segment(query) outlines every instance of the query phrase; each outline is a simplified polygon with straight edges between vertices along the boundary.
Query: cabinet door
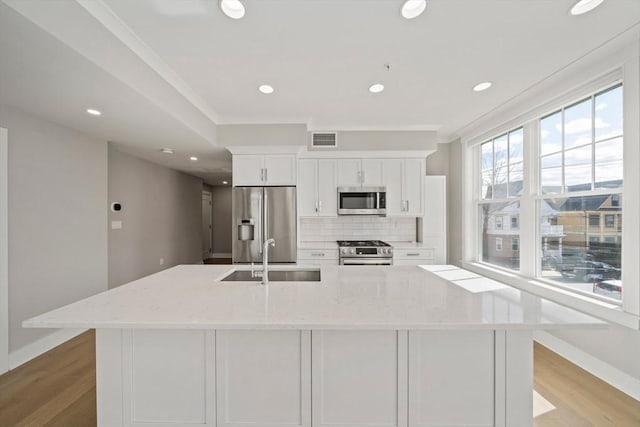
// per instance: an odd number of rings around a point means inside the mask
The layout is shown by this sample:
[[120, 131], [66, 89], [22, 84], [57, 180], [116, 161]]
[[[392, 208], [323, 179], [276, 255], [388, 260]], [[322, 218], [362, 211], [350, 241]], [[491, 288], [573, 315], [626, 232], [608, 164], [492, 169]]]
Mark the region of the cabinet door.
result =
[[232, 159], [232, 166], [233, 186], [259, 186], [264, 185], [262, 172], [264, 156], [260, 155], [234, 155]]
[[338, 159], [337, 162], [337, 186], [361, 186], [361, 159]]
[[404, 161], [404, 171], [403, 190], [406, 207], [405, 213], [409, 216], [420, 216], [424, 213], [423, 200], [423, 183], [425, 178], [424, 169], [424, 160], [420, 159], [408, 159]]
[[313, 422], [314, 427], [338, 426], [342, 427], [389, 426], [407, 426], [407, 333], [403, 331], [312, 331], [312, 392]]
[[302, 159], [299, 162], [298, 196], [299, 210], [299, 215], [303, 217], [318, 216], [317, 207], [317, 176], [318, 178], [317, 171], [318, 160]]
[[295, 155], [264, 155], [265, 179], [265, 185], [273, 186], [284, 185], [296, 185], [296, 159]]
[[382, 162], [382, 173], [387, 192], [386, 197], [386, 208], [388, 216], [398, 216], [404, 214], [404, 200], [402, 196], [402, 184], [403, 178], [402, 163], [402, 159], [384, 159]]
[[364, 186], [384, 186], [385, 184], [383, 177], [383, 159], [362, 159], [362, 180]]
[[317, 187], [318, 213], [319, 216], [333, 217], [337, 216], [337, 186], [336, 182], [337, 170], [337, 161], [324, 159], [322, 160], [318, 160]]
[[221, 330], [216, 332], [216, 358], [218, 427], [240, 427], [311, 426], [310, 400], [310, 372], [310, 332], [293, 330], [254, 331], [248, 330]]
[[474, 426], [494, 426], [494, 331], [410, 331], [409, 339], [409, 423], [412, 427], [473, 425]]

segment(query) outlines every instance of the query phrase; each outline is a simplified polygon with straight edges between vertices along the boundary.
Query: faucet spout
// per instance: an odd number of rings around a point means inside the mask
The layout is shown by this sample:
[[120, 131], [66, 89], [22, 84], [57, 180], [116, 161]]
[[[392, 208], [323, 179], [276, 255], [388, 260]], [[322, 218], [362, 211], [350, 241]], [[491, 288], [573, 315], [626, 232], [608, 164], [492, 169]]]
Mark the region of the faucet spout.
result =
[[269, 282], [268, 275], [268, 250], [269, 246], [275, 247], [275, 239], [271, 238], [264, 242], [262, 255], [263, 257], [263, 265], [262, 284], [266, 286]]

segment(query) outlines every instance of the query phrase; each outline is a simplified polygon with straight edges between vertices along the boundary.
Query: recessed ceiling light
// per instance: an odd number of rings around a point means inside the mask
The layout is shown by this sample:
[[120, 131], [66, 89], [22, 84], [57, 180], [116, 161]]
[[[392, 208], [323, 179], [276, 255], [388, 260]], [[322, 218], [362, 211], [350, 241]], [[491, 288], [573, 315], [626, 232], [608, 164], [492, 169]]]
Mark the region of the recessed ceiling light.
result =
[[241, 19], [245, 14], [245, 8], [240, 0], [220, 0], [220, 7], [224, 14], [233, 19]]
[[604, 2], [604, 0], [580, 0], [574, 4], [570, 11], [571, 15], [575, 16], [584, 14], [594, 9]]
[[271, 94], [274, 92], [274, 88], [272, 86], [268, 85], [264, 84], [266, 85], [262, 85], [258, 88], [261, 93], [266, 94]]
[[198, 161], [198, 157], [194, 156], [192, 156], [191, 155], [190, 160], [196, 162], [194, 161]]
[[174, 153], [173, 149], [167, 148], [164, 148], [160, 149], [161, 152], [165, 154], [174, 154]]
[[404, 18], [408, 19], [412, 19], [418, 16], [423, 13], [426, 7], [426, 0], [406, 0], [401, 9], [401, 13]]
[[222, 181], [222, 184], [227, 185], [228, 183], [228, 181]]
[[483, 91], [491, 87], [493, 83], [489, 82], [482, 82], [473, 87], [473, 91], [478, 92]]
[[375, 84], [374, 84], [369, 87], [369, 91], [372, 93], [379, 93], [383, 91], [384, 89], [384, 85], [377, 83]]
[[100, 110], [90, 108], [86, 110], [87, 113], [96, 116], [100, 116], [102, 114]]

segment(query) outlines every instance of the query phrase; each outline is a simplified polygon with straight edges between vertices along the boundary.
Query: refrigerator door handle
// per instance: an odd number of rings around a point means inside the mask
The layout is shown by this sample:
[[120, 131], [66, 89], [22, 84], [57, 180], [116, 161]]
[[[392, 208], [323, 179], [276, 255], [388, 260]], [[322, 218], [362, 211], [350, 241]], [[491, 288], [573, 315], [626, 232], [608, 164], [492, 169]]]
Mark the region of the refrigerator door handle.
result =
[[264, 234], [264, 241], [268, 240], [270, 238], [269, 235], [269, 231], [268, 227], [269, 221], [268, 213], [269, 207], [269, 203], [268, 196], [266, 191], [264, 191], [264, 222], [263, 226]]

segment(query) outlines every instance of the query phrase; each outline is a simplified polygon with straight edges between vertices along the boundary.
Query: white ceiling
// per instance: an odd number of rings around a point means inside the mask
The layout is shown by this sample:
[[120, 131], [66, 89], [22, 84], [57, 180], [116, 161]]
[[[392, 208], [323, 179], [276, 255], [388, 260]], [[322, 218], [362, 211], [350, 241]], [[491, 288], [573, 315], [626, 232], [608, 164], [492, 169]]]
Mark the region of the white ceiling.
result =
[[[575, 0], [429, 0], [426, 13], [411, 21], [400, 17], [401, 0], [243, 0], [248, 14], [237, 22], [223, 15], [214, 0], [110, 0], [44, 1], [3, 0], [9, 7], [0, 4], [0, 63], [2, 99], [21, 108], [106, 139], [139, 156], [204, 177], [210, 171], [212, 181], [219, 179], [229, 161], [215, 137], [215, 125], [250, 123], [303, 123], [311, 130], [437, 130], [441, 142], [453, 140], [459, 130], [621, 34], [640, 25], [640, 0], [609, 0], [590, 14], [572, 18], [567, 12]], [[169, 145], [182, 153], [193, 153], [206, 160], [196, 166], [183, 159], [158, 157], [157, 147]], [[108, 112], [97, 120], [82, 113], [89, 103]], [[475, 93], [470, 90], [477, 82], [491, 80], [495, 85], [487, 92]], [[374, 82], [382, 82], [387, 89], [379, 95], [370, 94], [366, 88]], [[258, 92], [258, 85], [270, 83], [277, 91], [269, 97]]]

